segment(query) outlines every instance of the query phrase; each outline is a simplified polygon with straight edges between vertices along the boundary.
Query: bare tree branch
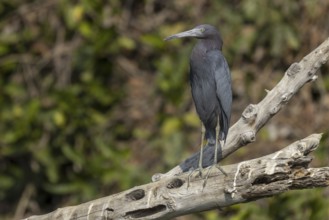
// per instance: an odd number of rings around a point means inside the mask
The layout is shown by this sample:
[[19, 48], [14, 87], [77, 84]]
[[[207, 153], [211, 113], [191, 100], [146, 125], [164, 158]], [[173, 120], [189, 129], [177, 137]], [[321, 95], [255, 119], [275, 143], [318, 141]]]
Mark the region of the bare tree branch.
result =
[[[209, 178], [205, 187], [203, 187], [204, 180], [194, 173], [181, 173], [197, 165], [198, 154], [194, 155], [175, 168], [165, 174], [158, 174], [152, 177], [155, 182], [132, 188], [123, 192], [76, 206], [62, 208], [48, 214], [40, 216], [33, 216], [27, 219], [31, 220], [38, 219], [169, 219], [173, 217], [217, 208], [270, 196], [294, 189], [302, 189], [318, 187], [324, 187], [329, 185], [329, 167], [317, 168], [307, 168], [312, 159], [309, 155], [318, 145], [322, 134], [313, 134], [306, 138], [295, 142], [281, 150], [266, 156], [232, 165], [221, 167], [226, 171], [227, 177], [215, 169], [211, 170]], [[329, 59], [329, 38], [317, 48], [299, 62], [291, 65], [280, 82], [267, 95], [261, 102], [255, 105], [251, 104], [244, 111], [241, 118], [230, 128], [227, 141], [220, 156], [224, 158], [239, 148], [255, 140], [256, 133], [265, 125], [267, 121], [281, 109], [303, 85], [316, 79], [316, 71]], [[213, 151], [209, 146], [204, 152], [210, 157]]]
[[211, 172], [205, 188], [203, 185], [204, 179], [194, 174], [188, 183], [189, 173], [185, 173], [174, 178], [170, 177], [163, 178], [159, 181], [132, 188], [123, 192], [76, 206], [59, 209], [49, 214], [27, 218], [28, 220], [69, 219], [168, 219], [185, 214], [203, 211], [231, 205], [271, 196], [293, 189], [302, 189], [329, 186], [329, 167], [319, 168], [307, 168], [312, 159], [307, 155], [317, 148], [322, 134], [314, 134], [302, 140], [297, 141], [283, 149], [272, 154], [259, 158], [232, 165], [222, 167], [228, 175], [226, 176], [214, 168]]

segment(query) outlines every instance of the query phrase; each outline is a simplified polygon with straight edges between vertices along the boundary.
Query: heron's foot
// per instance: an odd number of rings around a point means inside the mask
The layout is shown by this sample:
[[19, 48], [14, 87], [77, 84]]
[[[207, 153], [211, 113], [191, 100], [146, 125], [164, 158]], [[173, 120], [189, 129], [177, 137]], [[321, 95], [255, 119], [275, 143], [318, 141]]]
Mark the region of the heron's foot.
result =
[[191, 180], [192, 177], [196, 178], [197, 177], [201, 177], [199, 178], [204, 179], [205, 177], [205, 173], [207, 168], [200, 168], [200, 167], [193, 170], [190, 170], [188, 175], [187, 184], [187, 188], [189, 188]]
[[215, 164], [214, 166], [223, 174], [226, 176], [229, 176], [227, 174], [219, 164]]
[[203, 167], [199, 167], [197, 170], [199, 175], [199, 177], [203, 179], [205, 170]]
[[223, 175], [227, 176], [227, 173], [221, 168], [219, 164], [214, 164], [208, 168], [208, 171], [206, 177], [204, 178], [203, 187], [204, 188], [205, 188], [207, 181], [209, 177], [210, 173], [213, 168], [217, 168]]

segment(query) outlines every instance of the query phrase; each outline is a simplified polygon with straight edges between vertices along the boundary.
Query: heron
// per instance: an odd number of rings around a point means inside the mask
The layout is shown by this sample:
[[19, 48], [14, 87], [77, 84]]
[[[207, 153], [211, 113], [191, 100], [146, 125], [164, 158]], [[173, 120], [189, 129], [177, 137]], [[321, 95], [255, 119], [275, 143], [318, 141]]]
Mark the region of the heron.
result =
[[226, 175], [224, 171], [218, 164], [218, 159], [219, 148], [218, 144], [220, 144], [221, 148], [225, 145], [228, 133], [231, 114], [232, 97], [231, 78], [230, 71], [226, 60], [222, 52], [223, 43], [220, 32], [213, 26], [208, 24], [201, 24], [190, 30], [178, 33], [170, 36], [163, 40], [167, 41], [178, 38], [197, 38], [198, 42], [194, 47], [190, 56], [190, 83], [193, 101], [195, 105], [196, 111], [202, 123], [200, 155], [198, 165], [200, 174], [202, 178], [203, 162], [203, 155], [204, 139], [206, 139], [208, 144], [215, 147], [214, 154], [214, 164], [222, 173]]

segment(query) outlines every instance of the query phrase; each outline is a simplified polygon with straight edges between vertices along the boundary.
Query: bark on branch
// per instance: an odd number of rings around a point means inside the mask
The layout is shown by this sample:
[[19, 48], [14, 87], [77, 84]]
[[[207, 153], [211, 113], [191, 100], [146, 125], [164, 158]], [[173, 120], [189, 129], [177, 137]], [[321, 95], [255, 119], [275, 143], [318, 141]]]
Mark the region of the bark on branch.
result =
[[28, 220], [69, 219], [169, 219], [178, 216], [190, 213], [208, 210], [271, 196], [293, 189], [302, 189], [329, 186], [329, 167], [319, 168], [307, 168], [312, 159], [308, 154], [316, 149], [321, 138], [321, 134], [314, 134], [302, 140], [297, 141], [281, 150], [266, 156], [232, 165], [222, 167], [228, 175], [226, 177], [216, 169], [212, 169], [209, 178], [205, 187], [203, 187], [204, 179], [199, 177], [196, 172], [190, 178], [188, 172], [175, 177], [167, 177], [163, 178], [159, 181], [135, 187], [126, 191], [76, 206], [59, 209], [49, 214], [27, 218]]
[[[318, 187], [324, 187], [329, 185], [329, 167], [317, 168], [307, 168], [312, 158], [308, 155], [317, 148], [322, 134], [313, 134], [274, 153], [263, 157], [222, 167], [226, 171], [227, 177], [215, 169], [211, 170], [209, 178], [205, 187], [203, 187], [204, 180], [194, 173], [190, 176], [188, 172], [182, 173], [197, 166], [198, 154], [194, 155], [175, 168], [165, 174], [158, 174], [153, 176], [155, 182], [135, 187], [120, 193], [75, 206], [62, 208], [45, 215], [28, 217], [29, 220], [52, 219], [169, 219], [176, 216], [217, 208], [270, 196], [294, 189], [302, 189]], [[316, 79], [316, 71], [329, 59], [329, 38], [317, 48], [299, 62], [291, 65], [280, 82], [274, 87], [259, 104], [250, 104], [244, 111], [241, 118], [230, 128], [228, 138], [220, 157], [224, 158], [239, 148], [255, 140], [256, 134], [266, 123], [272, 117], [282, 108], [303, 85]], [[213, 150], [209, 147], [205, 149], [205, 154], [211, 158]]]

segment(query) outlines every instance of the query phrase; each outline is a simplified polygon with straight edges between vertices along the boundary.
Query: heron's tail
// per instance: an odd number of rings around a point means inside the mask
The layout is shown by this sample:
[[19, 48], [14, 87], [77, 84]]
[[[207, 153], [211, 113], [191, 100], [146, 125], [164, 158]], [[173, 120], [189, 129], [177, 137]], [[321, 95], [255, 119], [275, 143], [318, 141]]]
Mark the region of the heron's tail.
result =
[[216, 129], [206, 129], [205, 137], [207, 140], [209, 145], [215, 145], [216, 141]]
[[227, 115], [223, 114], [219, 123], [220, 124], [219, 135], [219, 139], [224, 141], [225, 143], [226, 141], [226, 140], [229, 128], [229, 119], [225, 116]]

